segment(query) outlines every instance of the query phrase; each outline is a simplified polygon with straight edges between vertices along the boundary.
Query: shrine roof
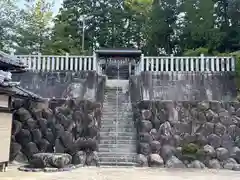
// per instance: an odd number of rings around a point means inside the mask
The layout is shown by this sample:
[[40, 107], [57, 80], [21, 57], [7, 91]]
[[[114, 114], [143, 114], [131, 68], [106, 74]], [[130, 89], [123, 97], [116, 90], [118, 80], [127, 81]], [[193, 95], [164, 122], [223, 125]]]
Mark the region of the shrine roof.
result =
[[131, 57], [133, 58], [140, 57], [142, 53], [142, 51], [137, 49], [131, 48], [100, 48], [100, 49], [95, 51], [95, 53], [96, 53], [98, 57]]

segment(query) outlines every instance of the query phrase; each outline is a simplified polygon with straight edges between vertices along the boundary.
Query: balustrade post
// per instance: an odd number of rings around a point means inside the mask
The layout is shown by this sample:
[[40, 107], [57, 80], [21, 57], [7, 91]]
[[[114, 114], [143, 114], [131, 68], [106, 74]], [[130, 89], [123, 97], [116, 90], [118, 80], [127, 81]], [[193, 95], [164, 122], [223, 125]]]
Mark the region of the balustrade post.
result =
[[220, 67], [219, 64], [220, 66], [219, 61], [219, 57], [217, 57], [215, 62], [216, 66], [215, 72], [216, 71], [220, 71]]
[[231, 58], [231, 71], [235, 71], [236, 63], [236, 58], [237, 60], [236, 56], [235, 56]]
[[204, 54], [201, 54], [200, 57], [201, 60], [200, 63], [201, 64], [200, 69], [201, 72], [205, 70], [204, 65], [205, 65], [204, 62]]
[[43, 54], [39, 53], [38, 53], [36, 65], [36, 69], [39, 70], [41, 70], [41, 55]]
[[65, 61], [65, 70], [69, 70], [69, 53], [65, 53], [67, 54], [64, 56], [66, 56]]
[[97, 65], [97, 59], [96, 54], [97, 53], [93, 52], [93, 70], [97, 72], [98, 73], [99, 73], [97, 67], [96, 69]]
[[172, 53], [170, 56], [171, 61], [170, 59], [170, 71], [173, 72], [174, 70], [174, 55]]
[[140, 72], [144, 71], [144, 54], [141, 55], [140, 66]]

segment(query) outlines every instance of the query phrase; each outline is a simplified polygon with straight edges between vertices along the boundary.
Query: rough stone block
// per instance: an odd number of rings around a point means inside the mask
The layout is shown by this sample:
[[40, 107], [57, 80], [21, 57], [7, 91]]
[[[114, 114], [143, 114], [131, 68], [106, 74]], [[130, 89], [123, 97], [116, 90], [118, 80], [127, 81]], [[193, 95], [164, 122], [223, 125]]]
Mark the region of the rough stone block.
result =
[[164, 166], [164, 162], [162, 158], [159, 154], [150, 154], [149, 156], [148, 163], [150, 167], [163, 167]]

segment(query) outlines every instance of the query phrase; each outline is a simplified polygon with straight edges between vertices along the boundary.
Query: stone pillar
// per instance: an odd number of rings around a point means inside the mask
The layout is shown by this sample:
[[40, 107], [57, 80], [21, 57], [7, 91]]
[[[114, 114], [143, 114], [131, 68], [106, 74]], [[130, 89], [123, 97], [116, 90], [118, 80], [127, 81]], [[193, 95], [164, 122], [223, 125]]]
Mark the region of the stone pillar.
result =
[[131, 61], [129, 61], [129, 79], [131, 76]]

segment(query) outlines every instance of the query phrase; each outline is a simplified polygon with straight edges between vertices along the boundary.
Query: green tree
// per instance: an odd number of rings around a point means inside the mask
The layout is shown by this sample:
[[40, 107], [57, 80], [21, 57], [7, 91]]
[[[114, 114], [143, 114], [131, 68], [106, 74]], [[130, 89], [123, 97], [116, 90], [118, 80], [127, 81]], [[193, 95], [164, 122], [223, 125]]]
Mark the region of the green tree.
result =
[[154, 55], [165, 54], [169, 54], [173, 53], [176, 43], [177, 38], [175, 34], [176, 32], [176, 27], [178, 12], [178, 5], [176, 0], [162, 0], [161, 2], [155, 1], [153, 4], [151, 11], [147, 20], [145, 36], [146, 42], [144, 49], [145, 54]]
[[21, 11], [21, 15], [22, 19], [18, 26], [17, 32], [18, 32], [17, 40], [16, 53], [21, 54], [30, 54], [39, 52], [41, 53], [45, 53], [47, 41], [49, 40], [50, 31], [50, 27], [52, 19], [52, 9], [53, 3], [46, 0], [37, 0], [35, 1], [30, 1], [25, 4], [25, 8]]
[[87, 17], [85, 23], [85, 45], [84, 49], [91, 51], [95, 48], [102, 47], [135, 47], [142, 48], [144, 41], [144, 37], [145, 17], [140, 13], [134, 11], [125, 5], [123, 0], [110, 0], [104, 1], [82, 0], [67, 0], [63, 2], [63, 7], [60, 12], [55, 21], [55, 25], [52, 36], [51, 42], [52, 52], [61, 53], [59, 54], [67, 52], [77, 54], [81, 53], [82, 45], [82, 36], [83, 34], [82, 21], [79, 21], [80, 17], [84, 15]]
[[213, 51], [217, 49], [220, 45], [222, 40], [222, 35], [219, 28], [216, 25], [217, 18], [215, 15], [215, 9], [214, 7], [215, 3], [211, 0], [204, 0], [200, 1], [194, 0], [195, 1], [190, 0], [186, 0], [182, 5], [182, 9], [185, 13], [184, 22], [184, 26], [182, 30], [181, 41], [181, 47], [183, 51], [187, 49], [196, 49], [202, 47], [209, 49], [209, 51]]
[[[183, 1], [173, 0], [155, 0], [147, 2], [143, 0], [107, 0], [103, 1], [97, 0], [65, 0], [59, 13], [54, 22], [54, 26], [50, 41], [46, 45], [50, 53], [55, 54], [62, 54], [68, 52], [72, 54], [91, 53], [94, 48], [103, 47], [136, 47], [143, 50], [144, 54], [151, 55], [169, 54], [173, 53], [178, 54], [188, 53], [193, 51], [206, 50], [211, 54], [217, 52], [234, 51], [239, 48], [240, 41], [239, 18], [239, 0], [187, 0]], [[84, 14], [87, 18], [85, 20], [85, 32], [83, 37], [83, 23], [80, 19]], [[82, 38], [84, 41], [84, 48], [86, 52], [82, 52]]]
[[238, 0], [216, 0], [216, 2], [217, 6], [216, 6], [218, 21], [218, 25], [220, 28], [224, 36], [222, 43], [218, 50], [221, 52], [228, 52], [235, 51], [239, 50], [240, 46], [240, 1]]
[[16, 23], [18, 20], [19, 11], [16, 5], [17, 1], [18, 0], [7, 0], [9, 1], [4, 0], [0, 0], [0, 49], [3, 50], [7, 51], [11, 50], [12, 46], [13, 42], [14, 43], [15, 28]]

